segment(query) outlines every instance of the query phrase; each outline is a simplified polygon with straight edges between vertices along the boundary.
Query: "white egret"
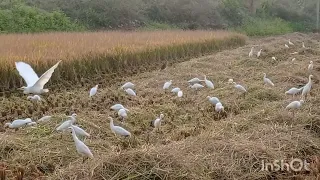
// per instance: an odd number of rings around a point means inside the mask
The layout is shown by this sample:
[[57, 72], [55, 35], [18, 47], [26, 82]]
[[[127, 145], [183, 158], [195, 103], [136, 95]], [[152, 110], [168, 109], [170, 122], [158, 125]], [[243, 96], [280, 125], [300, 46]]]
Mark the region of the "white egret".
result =
[[295, 110], [299, 109], [302, 105], [304, 102], [305, 101], [302, 100], [298, 101], [294, 101], [292, 102], [288, 105], [287, 105], [285, 109], [288, 110], [292, 110], [293, 116], [294, 118], [294, 114]]
[[178, 93], [180, 90], [180, 88], [176, 87], [177, 88], [173, 88], [171, 91], [171, 92], [176, 93]]
[[112, 110], [119, 111], [120, 109], [124, 109], [126, 108], [122, 105], [120, 104], [116, 104], [112, 106], [111, 107]]
[[209, 80], [207, 80], [206, 76], [204, 76], [204, 80], [207, 87], [213, 89], [214, 89], [214, 84]]
[[59, 126], [56, 128], [56, 131], [64, 131], [70, 127], [70, 126], [76, 122], [76, 120], [77, 114], [74, 113], [70, 116], [67, 117], [71, 118], [65, 121]]
[[46, 122], [51, 120], [52, 116], [45, 116], [41, 118], [36, 122]]
[[86, 132], [86, 131], [79, 127], [71, 124], [70, 128], [71, 127], [74, 129], [75, 133], [78, 137], [90, 137], [90, 134]]
[[31, 122], [26, 124], [28, 125], [26, 126], [36, 126], [38, 124], [35, 122]]
[[259, 58], [261, 56], [262, 50], [263, 49], [260, 49], [257, 54], [257, 58]]
[[183, 91], [180, 90], [177, 94], [177, 95], [179, 98], [183, 96]]
[[308, 66], [308, 70], [310, 73], [313, 69], [313, 61], [310, 61], [310, 64]]
[[90, 89], [89, 97], [90, 97], [94, 96], [97, 92], [98, 88], [98, 85], [96, 85], [96, 86]]
[[[93, 159], [93, 155], [91, 151], [88, 147], [88, 146], [84, 144], [81, 140], [79, 140], [76, 134], [75, 129], [71, 126], [67, 128], [70, 128], [72, 132], [72, 136], [76, 147], [77, 152], [85, 157]], [[85, 160], [86, 159], [83, 159], [83, 163]]]
[[33, 96], [29, 96], [28, 95], [27, 100], [29, 100], [33, 102], [40, 102], [41, 101], [41, 97], [39, 95], [35, 95]]
[[290, 48], [289, 47], [286, 43], [285, 46], [286, 48]]
[[307, 95], [310, 93], [312, 85], [312, 81], [313, 75], [309, 75], [309, 81], [308, 82], [304, 87], [302, 91], [302, 96], [301, 94], [303, 100], [304, 97], [306, 101], [307, 99]]
[[136, 94], [133, 89], [129, 88], [128, 87], [125, 91], [128, 95], [135, 96], [136, 96]]
[[200, 84], [196, 83], [195, 84], [188, 86], [191, 87], [193, 89], [197, 90], [203, 88], [204, 86]]
[[110, 128], [112, 132], [116, 135], [118, 135], [127, 137], [131, 137], [131, 133], [123, 128], [119, 126], [115, 126], [113, 122], [113, 118], [112, 117], [108, 117], [110, 121]]
[[122, 119], [123, 121], [126, 117], [127, 119], [127, 111], [130, 111], [127, 109], [120, 109], [118, 112], [118, 114]]
[[151, 121], [151, 126], [155, 128], [156, 130], [160, 130], [161, 122], [164, 116], [163, 114], [160, 114], [159, 118], [155, 119], [156, 120]]
[[130, 82], [126, 82], [123, 86], [119, 87], [122, 89], [129, 89], [127, 88], [133, 89], [135, 85], [134, 84]]
[[12, 123], [5, 123], [4, 127], [6, 127], [4, 128], [8, 127], [12, 129], [15, 129], [17, 132], [18, 128], [26, 126], [27, 124], [32, 122], [33, 121], [29, 118], [27, 118], [23, 120], [23, 119], [14, 120]]
[[215, 111], [218, 112], [224, 111], [224, 108], [221, 102], [218, 102], [215, 106]]
[[302, 47], [305, 48], [306, 48], [304, 42], [302, 42]]
[[194, 78], [188, 81], [189, 84], [201, 83], [199, 82], [204, 81], [199, 79], [199, 78]]
[[292, 95], [293, 97], [297, 94], [301, 93], [301, 91], [302, 91], [304, 87], [299, 88], [299, 89], [294, 87], [285, 92], [286, 95]]
[[210, 103], [214, 105], [214, 106], [221, 101], [216, 97], [212, 97], [208, 96], [207, 97]]
[[272, 60], [276, 60], [276, 58], [274, 57], [272, 57]]
[[247, 91], [242, 85], [238, 84], [235, 82], [233, 82], [235, 88], [242, 92], [243, 92], [244, 96], [246, 96], [244, 95], [248, 92]]
[[249, 53], [249, 57], [252, 57], [253, 55], [253, 53], [254, 47], [252, 47]]
[[271, 85], [269, 86], [274, 86], [274, 84], [270, 79], [266, 77], [266, 73], [264, 73], [264, 77], [263, 78], [264, 84]]
[[170, 81], [165, 82], [163, 86], [163, 88], [164, 90], [169, 89], [170, 85], [171, 87], [172, 81], [173, 80], [168, 80]]
[[288, 41], [289, 45], [295, 45], [291, 42], [290, 38]]
[[25, 94], [40, 94], [49, 92], [49, 90], [47, 89], [43, 89], [45, 84], [49, 81], [54, 71], [58, 66], [61, 61], [60, 61], [57, 63], [48, 70], [39, 78], [38, 75], [37, 75], [29, 64], [22, 62], [16, 62], [15, 64], [20, 76], [23, 78], [27, 85], [27, 87], [24, 86], [20, 88], [23, 92]]

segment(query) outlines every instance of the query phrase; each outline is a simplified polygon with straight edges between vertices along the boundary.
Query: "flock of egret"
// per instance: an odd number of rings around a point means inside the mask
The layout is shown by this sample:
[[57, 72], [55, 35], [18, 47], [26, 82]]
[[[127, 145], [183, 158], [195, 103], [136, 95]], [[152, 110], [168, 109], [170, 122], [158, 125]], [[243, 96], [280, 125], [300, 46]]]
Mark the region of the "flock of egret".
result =
[[[53, 73], [61, 61], [59, 61], [47, 71], [39, 78], [30, 65], [23, 62], [16, 62], [15, 65], [20, 75], [24, 80], [28, 86], [20, 88], [24, 94], [33, 94], [33, 96], [28, 96], [27, 99], [36, 102], [41, 101], [40, 95], [44, 93], [48, 93], [49, 89], [44, 89], [45, 84], [49, 81]], [[89, 148], [78, 138], [81, 137], [90, 137], [90, 134], [81, 128], [75, 125], [77, 121], [77, 114], [72, 114], [68, 119], [61, 124], [56, 129], [57, 132], [71, 131], [72, 136], [78, 153], [88, 158], [93, 158], [93, 155]], [[300, 88], [294, 87], [284, 93], [285, 94], [294, 96], [301, 93], [301, 100], [292, 102], [285, 108], [293, 111], [293, 116], [295, 110], [299, 109], [302, 105], [310, 92], [312, 85], [312, 75], [310, 75], [308, 83], [304, 86]], [[189, 87], [195, 91], [205, 87], [205, 86], [210, 89], [214, 89], [214, 83], [204, 76], [204, 79], [194, 78], [188, 81]], [[15, 120], [11, 123], [6, 123], [5, 126], [16, 130], [21, 127], [37, 125], [29, 118], [25, 119], [21, 119]], [[131, 137], [131, 133], [122, 127], [114, 125], [112, 117], [108, 117], [111, 131], [117, 136]], [[110, 107], [112, 110], [117, 111], [118, 116], [122, 119], [123, 123], [128, 116], [129, 110], [120, 104], [116, 104]], [[207, 96], [208, 101], [214, 106], [215, 111], [219, 113], [225, 110], [221, 101], [216, 97]], [[128, 82], [118, 88], [125, 91], [128, 95], [137, 96], [134, 90], [135, 84]], [[159, 130], [164, 116], [165, 115], [161, 113], [159, 117], [149, 123], [155, 130]], [[244, 96], [248, 93], [245, 87], [236, 83], [233, 79], [229, 79], [228, 83], [233, 85], [235, 89], [244, 94]], [[267, 76], [265, 72], [263, 75], [263, 83], [274, 88], [274, 84]], [[183, 91], [178, 87], [172, 87], [171, 92], [176, 94], [180, 99], [183, 95]], [[89, 96], [90, 98], [94, 98], [98, 91], [98, 85], [90, 89]], [[163, 84], [163, 90], [165, 91], [169, 90], [173, 83], [171, 79]], [[44, 116], [36, 122], [46, 122], [51, 120], [51, 116]], [[313, 62], [311, 61], [308, 67], [309, 72], [311, 72], [313, 68]], [[254, 47], [252, 47], [249, 53], [249, 57], [253, 57]], [[257, 54], [258, 59], [261, 56], [262, 50], [261, 48]], [[289, 45], [285, 44], [287, 47], [295, 45], [289, 40]], [[277, 60], [273, 56], [272, 59]], [[200, 84], [204, 81], [204, 85]]]

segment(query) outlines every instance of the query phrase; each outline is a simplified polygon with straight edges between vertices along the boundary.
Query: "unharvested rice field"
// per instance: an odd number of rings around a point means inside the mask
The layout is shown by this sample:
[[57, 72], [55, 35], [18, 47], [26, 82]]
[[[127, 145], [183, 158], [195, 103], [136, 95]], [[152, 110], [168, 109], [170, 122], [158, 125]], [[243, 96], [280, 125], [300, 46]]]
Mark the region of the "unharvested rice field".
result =
[[[37, 104], [27, 101], [25, 94], [14, 92], [1, 97], [0, 119], [3, 124], [19, 118], [31, 117], [34, 121], [45, 115], [52, 115], [53, 119], [46, 123], [40, 123], [35, 127], [25, 127], [16, 131], [2, 128], [0, 136], [0, 160], [9, 180], [16, 176], [18, 169], [24, 169], [24, 179], [92, 179], [96, 180], [109, 179], [267, 179], [320, 179], [320, 131], [319, 90], [320, 52], [319, 35], [295, 33], [281, 36], [248, 39], [246, 45], [228, 49], [198, 58], [194, 58], [183, 62], [176, 60], [164, 70], [149, 70], [128, 76], [117, 75], [112, 84], [101, 80], [97, 95], [89, 99], [89, 91], [98, 79], [90, 79], [89, 83], [84, 83], [83, 87], [77, 86], [78, 82], [66, 87], [60, 85], [58, 81], [48, 82], [50, 92], [42, 96], [43, 101]], [[77, 152], [70, 133], [57, 133], [55, 128], [74, 112], [78, 114], [78, 124], [92, 136], [83, 140], [95, 157], [84, 162]], [[312, 94], [293, 117], [285, 108], [292, 100], [299, 100], [300, 96], [286, 96], [284, 92], [292, 87], [297, 87], [307, 83], [309, 74], [307, 68], [310, 60], [314, 61]], [[310, 171], [303, 170], [299, 172], [287, 171], [261, 171], [262, 161], [284, 160], [288, 161], [293, 158], [307, 160], [310, 164]], [[196, 92], [188, 87], [187, 81], [195, 77], [203, 79], [203, 75], [214, 82], [215, 89], [203, 88]], [[132, 133], [132, 138], [115, 137], [110, 130], [108, 116], [114, 117], [116, 125], [121, 125]], [[110, 106], [117, 103], [125, 105], [129, 110], [125, 124], [121, 124], [117, 112], [110, 110]], [[170, 92], [166, 92], [161, 88], [167, 80], [172, 80], [172, 86], [181, 88], [184, 92], [182, 99]], [[224, 113], [218, 115], [206, 96], [215, 96], [219, 98], [225, 109]], [[130, 96], [118, 88], [127, 81], [134, 82], [137, 97]], [[155, 131], [149, 124], [161, 113], [165, 114], [160, 131]], [[245, 97], [227, 82], [229, 78], [244, 86], [248, 91]], [[248, 53], [253, 45], [255, 49], [254, 54], [260, 49], [264, 49], [260, 58], [249, 58]], [[263, 86], [263, 72], [274, 82], [275, 87]], [[295, 45], [287, 49], [284, 45], [290, 39]], [[58, 66], [53, 78], [61, 73]], [[306, 48], [302, 48], [301, 42], [305, 42]], [[277, 60], [272, 60], [273, 55]]]

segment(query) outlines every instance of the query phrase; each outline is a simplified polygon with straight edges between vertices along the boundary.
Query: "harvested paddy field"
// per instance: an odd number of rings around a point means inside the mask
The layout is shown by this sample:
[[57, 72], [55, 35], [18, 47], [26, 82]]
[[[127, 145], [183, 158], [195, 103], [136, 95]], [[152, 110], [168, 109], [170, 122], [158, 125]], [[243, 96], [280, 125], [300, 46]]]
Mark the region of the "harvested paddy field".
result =
[[[118, 75], [111, 81], [90, 80], [91, 84], [63, 86], [48, 83], [50, 92], [42, 96], [43, 100], [39, 105], [26, 100], [26, 96], [15, 92], [1, 97], [1, 121], [5, 123], [15, 119], [29, 117], [36, 120], [44, 115], [54, 116], [50, 122], [38, 124], [37, 127], [27, 127], [19, 130], [3, 129], [0, 135], [0, 160], [6, 168], [7, 177], [12, 179], [16, 174], [18, 168], [23, 166], [25, 179], [225, 179], [319, 179], [320, 163], [320, 130], [319, 91], [320, 52], [319, 35], [294, 33], [282, 36], [248, 39], [247, 45], [233, 49], [226, 50], [184, 62], [172, 63], [165, 70], [148, 71], [129, 76], [122, 77]], [[60, 134], [54, 130], [67, 116], [75, 112], [78, 116], [78, 124], [92, 135], [84, 141], [95, 157], [84, 162], [75, 149], [74, 141], [69, 133]], [[292, 100], [299, 100], [300, 96], [294, 97], [284, 95], [288, 89], [306, 84], [309, 76], [308, 65], [310, 61], [314, 61], [312, 94], [294, 116], [284, 109]], [[261, 171], [263, 161], [284, 160], [289, 161], [294, 157], [310, 162], [310, 171], [303, 170], [299, 172], [289, 171]], [[188, 87], [187, 81], [195, 77], [203, 79], [204, 74], [215, 83], [215, 89], [203, 88], [196, 92]], [[110, 130], [108, 116], [114, 117], [116, 124], [122, 126], [132, 133], [132, 138], [115, 137]], [[121, 103], [130, 110], [123, 126], [116, 112], [109, 109], [115, 103]], [[175, 94], [163, 91], [162, 86], [167, 80], [172, 80], [172, 87], [180, 87], [183, 92], [183, 98], [178, 98]], [[221, 114], [216, 113], [214, 108], [208, 101], [207, 96], [217, 96], [224, 106], [225, 112]], [[130, 96], [118, 88], [127, 81], [134, 82], [137, 97]], [[150, 126], [150, 122], [158, 117], [161, 112], [165, 115], [159, 133]], [[227, 81], [231, 78], [245, 87], [248, 91], [245, 97]], [[100, 83], [97, 95], [89, 99], [89, 89], [96, 83]], [[263, 86], [263, 72], [275, 83], [275, 87]], [[255, 46], [254, 57], [249, 58], [248, 54], [252, 46]], [[285, 48], [284, 44], [288, 42], [288, 38], [296, 45]], [[262, 48], [261, 58], [256, 58], [255, 54]], [[53, 76], [59, 76], [59, 66]], [[306, 47], [302, 48], [302, 41]]]

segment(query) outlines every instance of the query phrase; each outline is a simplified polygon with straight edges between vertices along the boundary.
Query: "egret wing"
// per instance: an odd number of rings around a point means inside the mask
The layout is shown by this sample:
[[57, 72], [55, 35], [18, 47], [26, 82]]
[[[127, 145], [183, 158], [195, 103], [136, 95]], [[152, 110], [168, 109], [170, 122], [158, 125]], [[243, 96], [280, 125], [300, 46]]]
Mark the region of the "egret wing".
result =
[[27, 87], [33, 86], [39, 79], [38, 75], [35, 72], [29, 64], [22, 62], [16, 62], [15, 64], [20, 76], [23, 78], [27, 85]]
[[37, 87], [41, 89], [43, 89], [44, 85], [49, 81], [54, 71], [58, 66], [61, 61], [61, 60], [53, 66], [43, 74], [35, 84], [35, 87]]

